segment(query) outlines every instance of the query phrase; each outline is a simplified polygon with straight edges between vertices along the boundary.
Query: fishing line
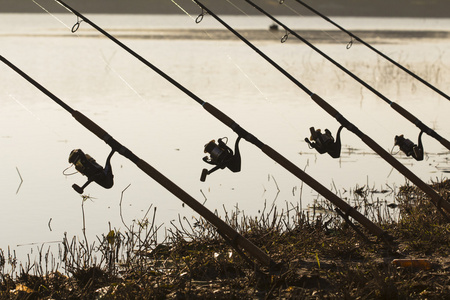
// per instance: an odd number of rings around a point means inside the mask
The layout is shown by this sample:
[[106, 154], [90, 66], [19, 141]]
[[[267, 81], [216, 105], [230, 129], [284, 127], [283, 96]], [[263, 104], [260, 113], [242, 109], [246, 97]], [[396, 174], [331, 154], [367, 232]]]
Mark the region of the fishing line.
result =
[[[288, 31], [300, 40], [344, 72], [369, 90], [387, 103], [398, 113], [418, 127], [421, 130], [419, 136], [419, 145], [415, 147], [420, 147], [422, 152], [423, 152], [421, 137], [423, 132], [434, 138], [438, 141], [445, 147], [450, 150], [450, 142], [441, 136], [410, 113], [405, 109], [396, 103], [392, 101], [343, 66], [305, 39], [292, 30], [273, 16], [255, 4], [250, 0], [243, 0], [265, 15]], [[396, 136], [395, 141], [399, 144], [400, 148], [407, 150], [406, 143], [410, 140], [404, 139], [402, 134], [401, 138]], [[423, 160], [423, 154], [419, 155], [411, 155], [417, 160]], [[279, 67], [276, 68], [283, 72]], [[409, 151], [403, 151], [406, 153]]]
[[227, 2], [238, 10], [243, 14], [247, 16], [248, 17], [250, 16], [246, 13], [236, 5], [229, 0], [226, 0]]
[[140, 102], [146, 103], [144, 104], [149, 105], [148, 103], [143, 97], [119, 72], [117, 72], [115, 68], [111, 67], [110, 63], [108, 62], [104, 56], [104, 54], [105, 53], [101, 52], [102, 59], [104, 62], [107, 68], [113, 72], [125, 85], [126, 86], [142, 101]]
[[[306, 17], [306, 15], [304, 15], [299, 12], [287, 4], [286, 4], [284, 0], [278, 0], [279, 4], [281, 4], [283, 5], [291, 11], [298, 15], [298, 16], [302, 17]], [[320, 31], [327, 35], [331, 40], [336, 41], [334, 42], [338, 44], [341, 42], [333, 36], [327, 31], [322, 29], [320, 29]], [[351, 46], [350, 47], [348, 46], [352, 44], [352, 41], [351, 41], [347, 44], [347, 48], [348, 50]]]
[[[249, 18], [251, 18], [251, 16], [232, 2], [230, 0], [226, 0], [227, 2], [237, 10], [241, 12], [244, 15]], [[287, 41], [288, 37], [288, 33], [286, 31], [286, 34], [281, 38], [281, 42], [283, 43]], [[271, 30], [269, 30], [269, 32], [274, 38], [278, 38], [278, 36]], [[194, 2], [196, 1], [191, 0]]]
[[[24, 79], [34, 86], [67, 111], [76, 120], [83, 126], [112, 148], [107, 161], [107, 165], [112, 155], [116, 152], [133, 162], [136, 166], [171, 193], [189, 206], [215, 227], [218, 233], [225, 236], [230, 245], [239, 253], [241, 253], [239, 247], [243, 248], [262, 264], [266, 266], [272, 267], [276, 265], [274, 261], [263, 251], [243, 236], [199, 202], [154, 168], [120, 143], [94, 122], [80, 112], [75, 110], [28, 75], [4, 57], [0, 55], [0, 60]], [[76, 185], [73, 186], [75, 190], [81, 194], [83, 193], [83, 188], [93, 181], [106, 188], [111, 188], [113, 184], [112, 179], [113, 176], [111, 171], [110, 185], [106, 186], [103, 182], [105, 178], [101, 178], [96, 169], [95, 160], [86, 155], [74, 163], [78, 171], [88, 176], [88, 182], [81, 188]], [[73, 150], [68, 160], [71, 161], [72, 156], [80, 155], [81, 149]], [[88, 196], [82, 195], [83, 200]], [[108, 164], [105, 168], [107, 170]], [[89, 175], [86, 173], [93, 173]]]
[[[231, 129], [238, 135], [235, 146], [235, 153], [223, 142], [219, 140], [219, 146], [213, 140], [205, 146], [205, 150], [212, 155], [210, 159], [204, 157], [203, 161], [216, 165], [213, 169], [207, 172], [205, 176], [214, 170], [228, 168], [233, 172], [240, 172], [240, 156], [238, 153], [238, 144], [241, 138], [256, 146], [264, 153], [295, 176], [307, 184], [331, 202], [345, 214], [350, 216], [368, 229], [372, 234], [381, 238], [388, 242], [391, 239], [386, 232], [350, 205], [317, 181], [312, 177], [304, 172], [289, 160], [250, 133], [221, 111], [209, 103], [204, 101], [185, 87], [151, 63], [81, 14], [60, 0], [55, 0], [65, 5], [76, 15], [80, 17], [87, 23], [103, 34], [123, 49], [171, 83], [190, 97], [204, 108], [209, 113]], [[83, 123], [87, 123], [85, 127], [89, 128], [89, 125], [95, 125], [96, 131], [96, 135], [104, 140], [106, 133], [100, 128], [78, 112], [74, 111], [71, 113], [76, 119]], [[133, 155], [130, 159], [134, 162], [138, 158]], [[107, 135], [108, 140], [112, 137]], [[157, 171], [152, 168], [153, 172]], [[203, 178], [204, 172], [201, 173]], [[115, 145], [117, 142], [113, 140]], [[211, 11], [205, 10], [209, 13]], [[201, 206], [199, 209], [205, 207]], [[151, 167], [146, 165], [147, 168]]]
[[22, 103], [11, 94], [8, 94], [8, 96], [12, 99], [24, 109], [28, 112], [39, 121], [42, 121], [42, 119], [34, 113]]
[[[306, 87], [280, 66], [225, 22], [204, 5], [197, 0], [193, 0], [210, 15], [242, 41], [246, 44], [262, 57], [269, 63], [288, 78], [293, 83], [310, 96], [310, 98], [326, 111], [330, 115], [336, 119], [341, 125], [338, 131], [338, 135], [343, 128], [345, 128], [358, 136], [362, 141], [387, 162], [396, 168], [401, 173], [414, 183], [418, 187], [430, 196], [430, 200], [434, 203], [438, 211], [442, 213], [448, 220], [449, 218], [447, 215], [442, 209], [450, 213], [450, 202], [448, 202], [432, 188], [418, 177], [373, 140], [365, 134], [349, 121], [327, 102], [318, 95], [313, 93]], [[332, 149], [326, 149], [322, 152], [322, 149], [317, 146], [317, 150], [321, 153], [327, 153], [334, 158], [340, 157], [340, 141], [337, 137], [337, 141], [332, 143], [333, 147]], [[339, 147], [339, 155], [336, 156], [335, 144]], [[314, 135], [314, 129], [312, 126], [311, 130]], [[326, 134], [320, 134], [320, 130], [318, 130], [320, 136], [325, 135]], [[327, 129], [325, 131], [327, 134]]]
[[[284, 122], [288, 124], [294, 131], [300, 132], [298, 128], [295, 127], [291, 121], [285, 121], [289, 118], [286, 118], [285, 114], [280, 111], [279, 106], [275, 106], [273, 102], [269, 98], [256, 83], [250, 76], [249, 74], [244, 71], [241, 67], [230, 54], [231, 53], [227, 52], [226, 56], [233, 64], [236, 68], [248, 81], [256, 90], [263, 98], [266, 102], [270, 104], [277, 109], [279, 115], [283, 117]], [[195, 18], [190, 14], [179, 4], [175, 0], [171, 0], [177, 7], [194, 21], [198, 24], [199, 23], [199, 17]], [[215, 40], [208, 30], [209, 29], [202, 28], [202, 31], [208, 36], [211, 41]], [[227, 0], [226, 0], [229, 4], [233, 6], [244, 14], [249, 17], [251, 17], [234, 4]]]
[[175, 1], [173, 0], [170, 1], [175, 5], [183, 12], [188, 16], [194, 21], [196, 21], [196, 19], [189, 14], [184, 8]]
[[[326, 35], [337, 44], [341, 42], [340, 41], [330, 34], [326, 30], [322, 29], [317, 29], [319, 30]], [[243, 14], [250, 18], [251, 18], [251, 16], [241, 9], [238, 6], [231, 2], [231, 0], [226, 0], [227, 2], [238, 10]], [[283, 5], [296, 14], [301, 17], [307, 17], [286, 4]], [[287, 30], [285, 34], [280, 40], [282, 43], [286, 42], [288, 39], [289, 33]], [[279, 38], [280, 37], [274, 33], [277, 31], [270, 31], [270, 32], [275, 38]], [[280, 4], [282, 4], [282, 1], [280, 1]]]
[[57, 17], [44, 7], [37, 2], [38, 1], [32, 0], [33, 4], [34, 3], [44, 11], [47, 13], [60, 23], [68, 29], [72, 29], [68, 26], [61, 20]]
[[[347, 70], [333, 60], [304, 39], [302, 37], [298, 36], [298, 38], [304, 42], [313, 49], [320, 54], [326, 58], [331, 62], [337, 66], [342, 70], [358, 81], [360, 83], [371, 91], [374, 92], [375, 90], [371, 87], [364, 82]], [[262, 9], [250, 1], [246, 0], [248, 3], [267, 16], [280, 25], [288, 31], [293, 31], [290, 29], [271, 15], [270, 15]], [[284, 2], [284, 0], [280, 0], [279, 3], [284, 5], [294, 12], [301, 16], [301, 14], [296, 11]], [[380, 97], [391, 105], [392, 103], [390, 100], [383, 96], [384, 97]], [[352, 36], [352, 41], [349, 42], [350, 46], [353, 41], [353, 37]], [[378, 123], [384, 127], [382, 123]], [[378, 96], [381, 96], [376, 93], [374, 93]], [[346, 47], [349, 48], [349, 45]], [[392, 154], [392, 149], [391, 152]]]
[[46, 127], [49, 131], [54, 133], [55, 134], [59, 137], [62, 138], [62, 135], [46, 124], [41, 118], [25, 105], [20, 101], [13, 95], [12, 94], [8, 94], [9, 97], [13, 100], [20, 106], [29, 113], [38, 121]]
[[[345, 29], [330, 19], [302, 1], [300, 0], [294, 0], [325, 20], [335, 26], [339, 29], [344, 32], [370, 49], [402, 70], [434, 91], [442, 96], [448, 100], [450, 100], [450, 96], [445, 93], [439, 89], [405, 67], [399, 63], [395, 61], [372, 46], [368, 43], [367, 43], [357, 36], [349, 31]], [[284, 1], [279, 3], [283, 4]]]
[[80, 173], [77, 171], [71, 173], [67, 173], [65, 172], [74, 166], [72, 163], [70, 166], [63, 170], [62, 174], [66, 176], [70, 176]]
[[[71, 27], [69, 26], [43, 6], [36, 1], [37, 0], [32, 0], [33, 4], [34, 3], [44, 11], [60, 23], [65, 27], [70, 30], [72, 34], [76, 35], [79, 39], [83, 37], [79, 34], [77, 32], [83, 20], [78, 16], [77, 17], [77, 22]], [[107, 62], [103, 54], [103, 52], [101, 56], [100, 56], [108, 68], [110, 70], [136, 95], [137, 95], [140, 100], [145, 103], [146, 103], [145, 99], [141, 96], [137, 90], [118, 72], [117, 72], [115, 68], [113, 68], [109, 62]], [[57, 2], [59, 5], [72, 14], [72, 12], [66, 7], [60, 3]], [[91, 45], [90, 43], [89, 46], [93, 49], [94, 49]]]
[[[227, 53], [227, 57], [232, 61], [235, 66], [254, 87], [261, 95], [263, 98], [265, 100], [273, 106], [277, 108], [279, 114], [285, 117], [285, 114], [281, 113], [279, 109], [269, 98], [257, 85], [250, 77], [234, 60], [231, 56], [231, 55]], [[229, 0], [226, 0], [229, 4], [238, 10], [249, 18], [251, 17], [244, 11], [236, 5]], [[287, 124], [293, 129], [298, 132], [300, 132], [298, 128], [290, 121], [286, 121], [289, 118], [283, 118]], [[270, 34], [276, 38], [278, 38], [273, 31], [269, 31]], [[206, 29], [202, 30], [207, 33], [208, 37], [212, 38], [212, 37]], [[181, 5], [177, 4], [177, 6], [181, 8]], [[190, 19], [194, 19], [191, 15], [187, 14], [192, 18]], [[194, 20], [198, 23], [198, 18]], [[174, 3], [175, 3], [174, 0], [170, 0]], [[195, 1], [193, 0], [191, 1], [195, 3]], [[184, 8], [183, 11], [185, 11]], [[203, 14], [203, 9], [202, 12]]]
[[[238, 10], [247, 17], [250, 18], [252, 17], [243, 10], [229, 0], [226, 0], [227, 2]], [[328, 32], [322, 29], [319, 29], [337, 43], [339, 43], [339, 41], [328, 33]], [[288, 5], [284, 3], [285, 6], [298, 15], [303, 17], [304, 16], [292, 8]], [[289, 31], [287, 30], [286, 29], [286, 34], [281, 38], [281, 42], [283, 43], [287, 40]], [[378, 119], [371, 118], [375, 121], [375, 122], [381, 126], [387, 131], [387, 129], [384, 124], [384, 123], [379, 122]], [[298, 130], [291, 122], [288, 122], [290, 126], [298, 132], [299, 132], [299, 128]], [[276, 32], [269, 31], [274, 37], [278, 39], [280, 37], [274, 33]], [[279, 0], [280, 4], [283, 4], [284, 0]], [[264, 96], [266, 100], [270, 101], [267, 96], [263, 95]], [[261, 90], [260, 89], [255, 86], [256, 87], [259, 92]], [[248, 77], [246, 73], [246, 77], [250, 78]], [[194, 2], [196, 1], [191, 0]]]

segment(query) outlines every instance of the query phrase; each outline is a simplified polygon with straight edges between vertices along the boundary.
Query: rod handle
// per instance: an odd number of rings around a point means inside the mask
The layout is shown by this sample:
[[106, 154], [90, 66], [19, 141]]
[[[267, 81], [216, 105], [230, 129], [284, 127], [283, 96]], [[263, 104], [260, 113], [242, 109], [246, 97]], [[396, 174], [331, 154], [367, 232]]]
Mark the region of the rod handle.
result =
[[232, 128], [234, 124], [236, 124], [233, 120], [221, 111], [212, 105], [207, 102], [206, 101], [203, 105], [203, 108], [219, 120], [226, 125], [231, 128]]
[[325, 187], [286, 158], [269, 146], [265, 144], [261, 149], [263, 152], [309, 186], [318, 192], [346, 214], [347, 214], [360, 223], [365, 227], [373, 234], [379, 237], [385, 237], [386, 233], [378, 226], [363, 215], [360, 212], [353, 208], [347, 203]]
[[139, 159], [136, 164], [140, 169], [182, 201], [213, 225], [230, 239], [234, 243], [240, 246], [246, 250], [262, 264], [268, 266], [274, 265], [274, 263], [270, 257], [266, 253], [240, 234], [229, 225], [209, 210], [199, 202], [153, 167], [143, 160]]
[[414, 124], [416, 124], [420, 121], [417, 118], [405, 109], [396, 103], [392, 101], [391, 106], [392, 108], [399, 113], [404, 117]]
[[336, 118], [339, 114], [340, 113], [329, 104], [319, 96], [316, 94], [311, 94], [311, 99], [313, 100], [321, 107], [332, 116]]
[[98, 137], [106, 142], [106, 138], [110, 135], [109, 134], [94, 122], [87, 117], [83, 114], [78, 111], [74, 110], [71, 115], [80, 123], [86, 128], [93, 133]]

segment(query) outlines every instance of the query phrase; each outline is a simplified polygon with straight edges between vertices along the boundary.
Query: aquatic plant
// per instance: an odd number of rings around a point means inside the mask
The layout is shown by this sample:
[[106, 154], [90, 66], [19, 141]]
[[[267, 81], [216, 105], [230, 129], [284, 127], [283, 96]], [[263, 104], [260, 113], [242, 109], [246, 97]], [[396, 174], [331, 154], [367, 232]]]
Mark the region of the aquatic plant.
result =
[[[257, 216], [247, 216], [238, 210], [224, 212], [226, 222], [271, 255], [279, 265], [269, 268], [251, 263], [244, 252], [238, 253], [220, 236], [212, 225], [201, 218], [189, 219], [181, 216], [166, 229], [164, 242], [156, 243], [157, 232], [162, 229], [154, 223], [156, 211], [150, 207], [144, 219], [135, 221], [122, 232], [109, 226], [107, 233], [97, 237], [97, 241], [87, 247], [85, 239], [63, 237], [58, 257], [53, 257], [49, 249], [40, 248], [37, 261], [18, 264], [13, 253], [0, 251], [0, 299], [75, 298], [94, 299], [159, 298], [167, 297], [181, 299], [200, 297], [220, 299], [291, 298], [307, 299], [314, 298], [417, 299], [421, 298], [440, 299], [450, 296], [448, 281], [450, 262], [448, 258], [450, 241], [448, 221], [432, 205], [421, 191], [407, 184], [396, 191], [396, 203], [383, 203], [379, 196], [391, 191], [357, 186], [352, 192], [352, 202], [369, 217], [378, 222], [394, 239], [390, 244], [365, 234], [365, 228], [358, 228], [359, 234], [323, 201], [318, 199], [312, 208], [303, 209], [298, 205], [287, 203], [285, 208], [264, 205]], [[423, 258], [431, 263], [430, 268], [396, 266], [391, 261], [399, 258]], [[433, 188], [447, 200], [450, 193], [450, 180], [441, 180], [432, 184]]]

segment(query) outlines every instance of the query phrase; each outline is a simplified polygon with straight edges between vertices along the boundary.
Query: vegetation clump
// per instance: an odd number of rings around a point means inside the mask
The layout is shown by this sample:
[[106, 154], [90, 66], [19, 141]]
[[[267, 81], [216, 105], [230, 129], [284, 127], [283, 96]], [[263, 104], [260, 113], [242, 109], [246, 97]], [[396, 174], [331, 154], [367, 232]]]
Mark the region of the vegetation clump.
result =
[[[98, 237], [98, 245], [89, 245], [84, 241], [64, 239], [60, 255], [61, 266], [48, 269], [45, 259], [17, 270], [6, 266], [17, 266], [13, 258], [0, 251], [0, 299], [188, 299], [395, 299], [450, 299], [450, 225], [448, 215], [436, 208], [420, 190], [408, 185], [400, 188], [393, 203], [370, 199], [374, 192], [367, 187], [355, 188], [353, 203], [358, 209], [384, 229], [394, 240], [388, 241], [371, 236], [362, 228], [357, 232], [339, 216], [327, 202], [316, 203], [312, 209], [304, 210], [290, 203], [282, 210], [276, 207], [264, 208], [258, 216], [251, 217], [225, 212], [224, 220], [270, 255], [277, 265], [268, 267], [258, 265], [245, 253], [229, 245], [211, 225], [202, 219], [189, 220], [180, 217], [167, 232], [164, 242], [156, 243], [158, 229], [151, 220], [144, 220], [128, 227], [126, 232], [110, 230], [108, 234]], [[450, 180], [443, 180], [431, 185], [448, 202], [450, 192]]]

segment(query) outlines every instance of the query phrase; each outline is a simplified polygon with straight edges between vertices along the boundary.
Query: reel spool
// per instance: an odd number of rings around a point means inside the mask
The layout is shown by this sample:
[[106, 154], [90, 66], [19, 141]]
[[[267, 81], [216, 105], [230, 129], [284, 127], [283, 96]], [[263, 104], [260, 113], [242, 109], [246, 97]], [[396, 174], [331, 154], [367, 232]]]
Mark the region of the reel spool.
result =
[[82, 194], [84, 190], [84, 188], [94, 181], [101, 186], [107, 189], [111, 188], [113, 185], [113, 177], [112, 168], [110, 162], [111, 158], [115, 151], [112, 150], [107, 159], [105, 164], [105, 168], [99, 165], [90, 155], [86, 154], [80, 149], [75, 149], [70, 153], [69, 158], [69, 163], [72, 163], [77, 171], [84, 175], [88, 178], [87, 182], [80, 187], [76, 184], [71, 185], [77, 193]]
[[320, 129], [315, 130], [314, 126], [310, 128], [311, 135], [309, 139], [305, 137], [305, 140], [308, 144], [311, 149], [315, 149], [321, 154], [328, 153], [331, 157], [336, 158], [340, 158], [341, 148], [340, 133], [343, 127], [344, 126], [340, 126], [337, 132], [336, 137], [336, 142], [331, 133], [328, 129], [325, 129], [325, 133], [322, 133]]
[[423, 131], [421, 131], [418, 138], [418, 145], [411, 141], [412, 140], [406, 139], [403, 135], [397, 136], [395, 136], [395, 146], [399, 146], [400, 150], [404, 152], [407, 156], [411, 156], [412, 157], [418, 161], [422, 161], [424, 157], [424, 150], [421, 138], [423, 133]]
[[241, 161], [240, 152], [238, 146], [241, 137], [238, 137], [235, 144], [235, 149], [234, 154], [232, 149], [225, 144], [227, 143], [222, 140], [226, 139], [228, 142], [228, 138], [218, 138], [218, 144], [213, 140], [206, 144], [203, 152], [211, 154], [208, 156], [203, 157], [203, 161], [209, 164], [216, 166], [208, 171], [207, 169], [203, 169], [200, 179], [203, 183], [205, 181], [207, 176], [217, 170], [227, 168], [233, 172], [239, 172], [241, 169]]

